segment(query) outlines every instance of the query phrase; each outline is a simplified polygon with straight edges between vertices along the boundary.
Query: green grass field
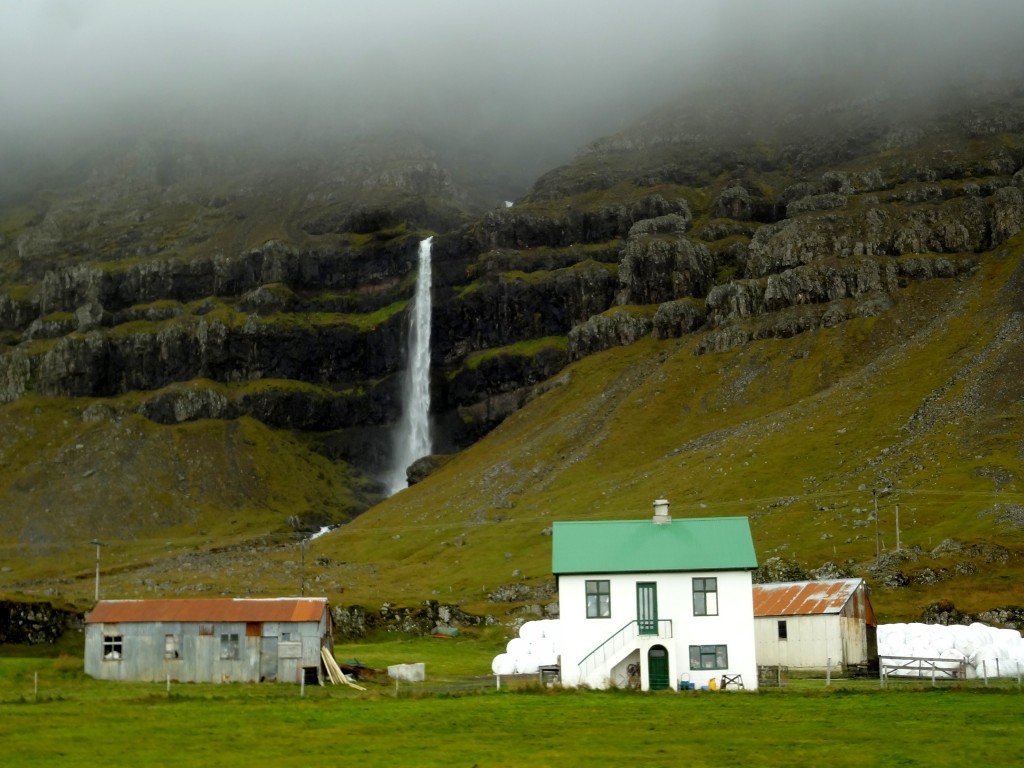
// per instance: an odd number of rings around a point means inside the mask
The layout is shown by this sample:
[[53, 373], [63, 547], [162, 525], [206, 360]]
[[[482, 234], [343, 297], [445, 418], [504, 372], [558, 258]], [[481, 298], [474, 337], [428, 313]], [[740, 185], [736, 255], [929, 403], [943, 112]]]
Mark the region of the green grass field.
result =
[[793, 680], [787, 688], [752, 693], [573, 691], [529, 685], [478, 688], [458, 693], [447, 692], [435, 682], [473, 673], [494, 653], [496, 636], [449, 641], [391, 638], [337, 647], [335, 656], [374, 665], [418, 660], [427, 663], [428, 683], [395, 685], [389, 680], [366, 681], [362, 692], [343, 686], [297, 688], [293, 685], [197, 685], [101, 682], [84, 676], [80, 656], [0, 658], [0, 743], [5, 766], [132, 764], [150, 766], [174, 765], [547, 766], [792, 766], [898, 766], [1020, 765], [1024, 723], [1024, 698], [1015, 679], [985, 687], [980, 681], [938, 688], [905, 683], [881, 691], [876, 680], [836, 681], [826, 689], [824, 680]]

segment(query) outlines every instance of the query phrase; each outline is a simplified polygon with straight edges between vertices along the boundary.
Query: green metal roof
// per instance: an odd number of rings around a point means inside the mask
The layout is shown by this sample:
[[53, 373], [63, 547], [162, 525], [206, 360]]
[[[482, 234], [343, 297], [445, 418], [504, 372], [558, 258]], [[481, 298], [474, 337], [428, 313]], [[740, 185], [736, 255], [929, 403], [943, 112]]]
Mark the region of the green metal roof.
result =
[[552, 569], [554, 574], [640, 572], [742, 569], [752, 569], [758, 566], [747, 517], [718, 517], [714, 518], [683, 518], [656, 525], [651, 519], [611, 521], [557, 522], [553, 523]]

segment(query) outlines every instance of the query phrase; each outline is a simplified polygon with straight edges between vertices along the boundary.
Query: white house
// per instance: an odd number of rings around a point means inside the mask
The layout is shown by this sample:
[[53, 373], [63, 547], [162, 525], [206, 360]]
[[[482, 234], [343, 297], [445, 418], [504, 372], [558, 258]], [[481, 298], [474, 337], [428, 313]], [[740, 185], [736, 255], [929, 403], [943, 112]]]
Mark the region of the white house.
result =
[[870, 600], [870, 591], [862, 578], [761, 584], [753, 587], [757, 661], [759, 665], [780, 665], [792, 669], [825, 670], [828, 665], [846, 670], [854, 666], [877, 670], [878, 659], [875, 618]]
[[258, 681], [319, 682], [321, 667], [321, 647], [333, 651], [332, 621], [326, 598], [224, 599], [169, 599], [100, 601], [85, 618], [85, 672], [94, 678], [110, 680], [205, 682]]
[[653, 519], [553, 523], [553, 568], [558, 584], [561, 625], [559, 647], [561, 683], [568, 686], [585, 685], [596, 687], [635, 685], [646, 691], [679, 687], [681, 683], [754, 689], [757, 685], [753, 619], [751, 572], [757, 564], [747, 517], [670, 519], [666, 500], [657, 500]]

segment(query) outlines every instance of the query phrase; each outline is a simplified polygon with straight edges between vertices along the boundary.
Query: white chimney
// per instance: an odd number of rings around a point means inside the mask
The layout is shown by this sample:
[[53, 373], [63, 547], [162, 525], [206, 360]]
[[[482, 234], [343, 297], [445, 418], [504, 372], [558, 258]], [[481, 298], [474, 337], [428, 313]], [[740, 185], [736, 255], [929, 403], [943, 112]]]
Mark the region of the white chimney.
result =
[[671, 518], [669, 514], [669, 502], [665, 499], [658, 499], [654, 501], [654, 514], [652, 519], [655, 524], [671, 523]]

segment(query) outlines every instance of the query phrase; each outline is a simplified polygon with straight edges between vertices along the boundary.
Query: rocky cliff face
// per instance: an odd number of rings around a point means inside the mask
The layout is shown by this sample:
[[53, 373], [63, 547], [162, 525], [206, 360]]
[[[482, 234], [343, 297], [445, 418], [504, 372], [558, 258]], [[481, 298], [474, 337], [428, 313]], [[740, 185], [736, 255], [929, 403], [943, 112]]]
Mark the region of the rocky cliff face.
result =
[[576, 359], [653, 334], [662, 339], [694, 335], [696, 354], [728, 349], [765, 337], [785, 337], [888, 311], [914, 281], [965, 279], [1024, 224], [1024, 97], [1012, 93], [989, 115], [970, 105], [923, 117], [888, 117], [881, 111], [846, 122], [833, 111], [819, 125], [844, 125], [841, 135], [773, 123], [745, 134], [708, 132], [683, 114], [653, 121], [590, 146], [573, 163], [547, 174], [523, 200], [471, 220], [460, 212], [451, 178], [435, 161], [419, 156], [390, 156], [376, 165], [369, 161], [225, 178], [225, 168], [208, 158], [199, 164], [136, 149], [81, 187], [6, 211], [0, 233], [0, 407], [30, 396], [75, 399], [89, 423], [135, 414], [161, 426], [251, 417], [271, 427], [316, 436], [316, 450], [371, 477], [384, 468], [387, 436], [401, 408], [397, 374], [402, 370], [418, 240], [434, 230], [433, 400], [439, 454], [467, 446], [528, 400], [533, 387]]

